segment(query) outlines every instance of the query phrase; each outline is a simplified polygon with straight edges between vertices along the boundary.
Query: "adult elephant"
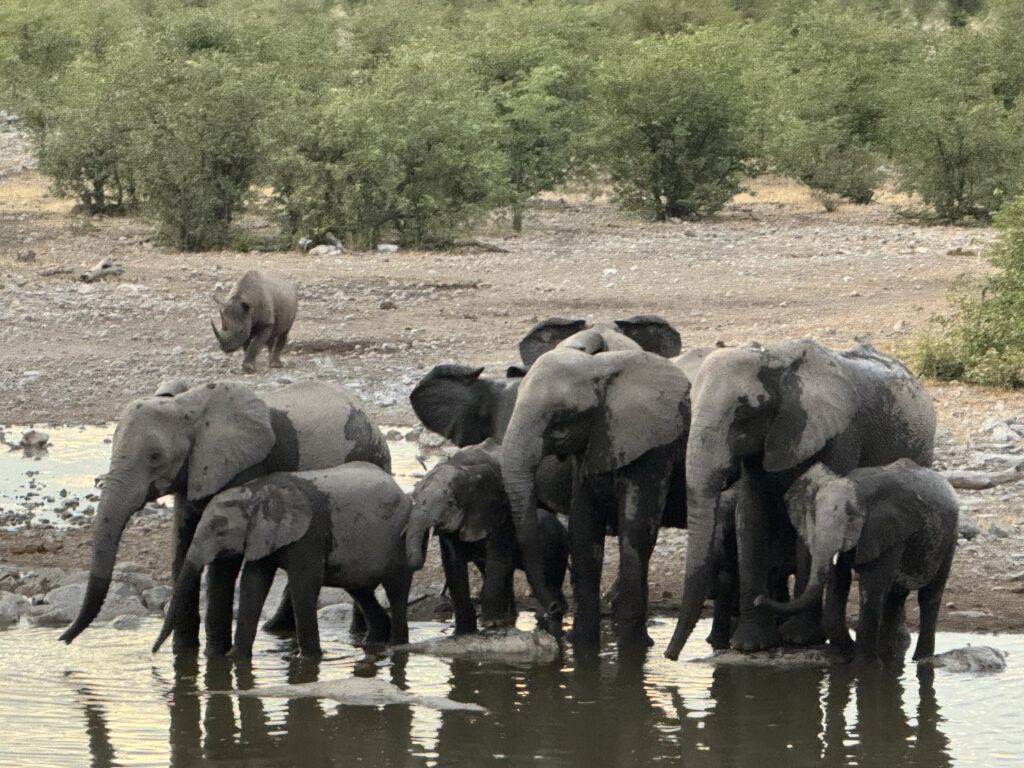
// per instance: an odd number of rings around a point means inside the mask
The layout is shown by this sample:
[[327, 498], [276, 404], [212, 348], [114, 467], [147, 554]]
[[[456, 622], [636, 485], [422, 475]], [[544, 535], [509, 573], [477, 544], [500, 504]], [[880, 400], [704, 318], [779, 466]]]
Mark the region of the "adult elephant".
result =
[[614, 606], [620, 646], [646, 645], [647, 568], [664, 508], [674, 467], [678, 465], [687, 434], [689, 382], [681, 369], [665, 358], [639, 350], [590, 353], [564, 346], [539, 356], [523, 380], [503, 444], [502, 473], [527, 576], [549, 627], [557, 633], [561, 626], [561, 604], [544, 583], [538, 524], [536, 471], [545, 455], [572, 460], [570, 531], [573, 590], [576, 604], [572, 631], [576, 643], [596, 644], [599, 638], [599, 590], [605, 531], [610, 527], [618, 532], [620, 551], [619, 594]]
[[724, 485], [740, 471], [736, 520], [740, 583], [740, 622], [731, 639], [732, 647], [749, 651], [778, 645], [779, 631], [769, 610], [754, 605], [756, 596], [766, 591], [769, 566], [764, 554], [781, 526], [789, 527], [782, 498], [789, 485], [813, 462], [821, 462], [840, 475], [858, 467], [882, 465], [906, 457], [926, 467], [932, 460], [936, 419], [932, 401], [922, 386], [902, 364], [864, 344], [843, 352], [835, 352], [808, 338], [715, 351], [703, 363], [693, 381], [690, 436], [686, 451], [687, 505], [689, 536], [682, 605], [674, 634], [665, 655], [676, 659], [696, 623], [710, 582], [715, 513]]
[[[368, 461], [390, 472], [390, 453], [382, 434], [370, 420], [358, 400], [343, 387], [326, 383], [300, 382], [263, 394], [235, 382], [218, 382], [198, 386], [172, 396], [145, 397], [129, 403], [120, 416], [114, 435], [110, 468], [105, 477], [94, 525], [92, 564], [86, 592], [78, 617], [60, 638], [69, 643], [87, 628], [101, 609], [110, 584], [120, 538], [130, 517], [148, 502], [168, 493], [174, 493], [173, 575], [175, 580], [207, 500], [217, 492], [271, 472], [328, 468], [349, 461]], [[238, 562], [211, 566], [207, 595], [211, 604], [207, 624], [208, 652], [225, 652], [230, 646], [231, 603]], [[175, 635], [175, 648], [198, 647], [198, 594], [189, 594], [189, 619]]]

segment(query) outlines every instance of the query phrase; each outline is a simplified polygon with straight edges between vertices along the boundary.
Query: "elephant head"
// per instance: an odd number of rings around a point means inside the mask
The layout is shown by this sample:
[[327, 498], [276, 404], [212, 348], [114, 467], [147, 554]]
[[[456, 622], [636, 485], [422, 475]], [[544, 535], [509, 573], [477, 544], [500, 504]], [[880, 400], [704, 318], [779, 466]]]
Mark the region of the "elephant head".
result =
[[174, 592], [166, 612], [164, 625], [153, 647], [153, 652], [157, 651], [179, 622], [186, 595], [194, 594], [198, 588], [203, 568], [217, 558], [228, 555], [242, 555], [245, 561], [259, 560], [300, 539], [308, 530], [317, 510], [315, 503], [316, 493], [310, 491], [308, 481], [281, 473], [257, 479], [239, 487], [226, 490], [218, 494], [210, 501], [199, 523], [176, 582]]
[[434, 367], [413, 389], [410, 399], [414, 412], [427, 428], [446, 437], [461, 447], [477, 444], [491, 437], [501, 442], [510, 418], [521, 378], [481, 377], [484, 369], [454, 364], [443, 364]]
[[123, 410], [114, 434], [109, 472], [105, 476], [94, 524], [92, 563], [85, 597], [77, 618], [60, 638], [69, 643], [90, 624], [101, 608], [110, 584], [120, 538], [130, 517], [147, 502], [167, 493], [184, 491], [190, 501], [203, 500], [224, 488], [236, 475], [267, 457], [276, 442], [268, 407], [249, 388], [235, 383], [219, 382], [199, 386], [172, 397], [147, 397], [132, 402]]
[[550, 617], [558, 614], [560, 602], [546, 590], [540, 568], [538, 532], [536, 470], [544, 455], [576, 456], [579, 472], [592, 476], [622, 468], [652, 449], [684, 439], [688, 423], [689, 382], [680, 369], [664, 358], [642, 351], [615, 351], [590, 355], [571, 348], [558, 348], [539, 357], [523, 380], [503, 445], [502, 474], [530, 586]]
[[780, 472], [798, 467], [821, 451], [829, 441], [848, 429], [859, 407], [858, 393], [839, 361], [838, 355], [810, 339], [785, 341], [768, 347], [753, 345], [714, 351], [702, 363], [693, 382], [690, 431], [686, 454], [688, 524], [689, 528], [683, 599], [676, 628], [665, 655], [676, 659], [698, 618], [710, 584], [712, 549], [717, 506], [723, 488], [733, 479], [741, 460], [758, 460], [766, 472]]
[[237, 351], [251, 337], [253, 320], [253, 309], [250, 302], [232, 295], [226, 303], [214, 296], [214, 300], [219, 309], [220, 327], [211, 319], [211, 325], [221, 349], [226, 353]]
[[482, 540], [498, 527], [509, 515], [508, 500], [503, 487], [501, 473], [501, 447], [490, 438], [484, 443], [461, 450], [445, 461], [432, 468], [416, 486], [412, 494], [413, 508], [406, 531], [407, 562], [413, 570], [422, 568], [427, 540], [431, 527], [438, 533], [455, 534], [462, 541], [473, 542]]

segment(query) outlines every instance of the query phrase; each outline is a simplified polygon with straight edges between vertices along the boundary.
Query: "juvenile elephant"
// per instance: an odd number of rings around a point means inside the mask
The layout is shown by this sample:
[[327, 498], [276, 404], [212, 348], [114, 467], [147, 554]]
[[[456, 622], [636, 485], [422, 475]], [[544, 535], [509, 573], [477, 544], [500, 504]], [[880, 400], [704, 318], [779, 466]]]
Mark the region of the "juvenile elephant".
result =
[[213, 296], [220, 309], [220, 329], [211, 319], [211, 326], [223, 352], [231, 353], [241, 348], [245, 349], [242, 372], [255, 372], [255, 359], [265, 345], [269, 350], [271, 367], [281, 367], [281, 356], [297, 312], [297, 296], [295, 286], [281, 275], [250, 270], [239, 279], [225, 302]]
[[[353, 462], [326, 470], [275, 473], [218, 493], [209, 503], [187, 553], [154, 652], [186, 616], [183, 612], [190, 593], [199, 587], [203, 567], [224, 558], [243, 557], [235, 641], [228, 655], [249, 658], [263, 606], [278, 567], [287, 571], [300, 653], [307, 656], [321, 656], [316, 609], [321, 586], [346, 588], [359, 607], [368, 624], [367, 642], [408, 642], [406, 612], [413, 569], [407, 564], [404, 532], [413, 503], [387, 471], [367, 462]], [[377, 585], [383, 585], [389, 601], [391, 620], [373, 595]], [[230, 626], [230, 604], [226, 620]]]
[[527, 575], [544, 617], [556, 632], [560, 630], [563, 606], [544, 583], [538, 522], [536, 470], [544, 456], [555, 456], [572, 461], [570, 537], [574, 599], [573, 640], [578, 643], [596, 645], [600, 633], [599, 588], [606, 529], [618, 532], [620, 552], [618, 595], [613, 605], [621, 647], [647, 643], [647, 568], [665, 505], [674, 468], [679, 464], [689, 425], [689, 383], [682, 370], [667, 359], [641, 350], [611, 351], [592, 354], [564, 346], [543, 354], [534, 362], [521, 385], [503, 445], [502, 474]]
[[[304, 381], [264, 394], [237, 383], [219, 382], [198, 386], [171, 397], [147, 397], [133, 401], [122, 412], [114, 435], [110, 467], [105, 477], [94, 523], [92, 562], [87, 589], [79, 615], [60, 638], [69, 643], [90, 625], [102, 606], [109, 587], [120, 538], [129, 518], [146, 503], [168, 493], [174, 493], [173, 576], [177, 575], [208, 498], [223, 489], [275, 471], [325, 468], [351, 461], [367, 461], [390, 471], [390, 456], [386, 441], [356, 398], [341, 386]], [[225, 561], [210, 569], [208, 597], [212, 616], [222, 616], [224, 612], [213, 607], [232, 601], [238, 564]], [[198, 591], [194, 591], [182, 608], [189, 616], [179, 622], [174, 646], [182, 649], [198, 646]], [[207, 622], [207, 650], [214, 652], [228, 650], [231, 629]]]
[[846, 605], [851, 582], [851, 570], [859, 573], [860, 607], [856, 647], [858, 654], [869, 658], [894, 656], [904, 603], [910, 591], [917, 591], [920, 608], [920, 630], [914, 660], [933, 655], [937, 615], [956, 548], [959, 502], [953, 489], [942, 476], [905, 458], [885, 466], [856, 469], [843, 478], [820, 463], [813, 466], [793, 484], [784, 497], [791, 520], [812, 554], [811, 578], [804, 592], [787, 604], [760, 597], [759, 602], [781, 613], [791, 613], [819, 603], [827, 581], [825, 624], [830, 644], [847, 654], [854, 648], [846, 628]]
[[[501, 474], [501, 446], [490, 439], [481, 444], [465, 448], [430, 470], [413, 491], [413, 508], [407, 533], [408, 561], [414, 569], [422, 566], [431, 527], [439, 540], [445, 575], [454, 603], [456, 635], [476, 631], [477, 619], [471, 600], [468, 577], [468, 564], [473, 561], [483, 576], [481, 596], [481, 621], [484, 626], [514, 625], [517, 615], [514, 598], [513, 579], [515, 570], [523, 567]], [[538, 522], [543, 575], [547, 589], [565, 606], [562, 588], [568, 558], [567, 533], [555, 515], [540, 509]]]
[[[686, 453], [687, 508], [689, 536], [683, 599], [675, 632], [665, 654], [675, 660], [698, 619], [711, 578], [711, 557], [715, 515], [723, 488], [738, 475], [736, 519], [740, 583], [740, 622], [731, 639], [732, 647], [748, 651], [777, 645], [779, 634], [773, 613], [754, 604], [756, 596], [767, 591], [770, 543], [781, 535], [792, 536], [782, 497], [789, 486], [811, 463], [821, 461], [833, 471], [845, 474], [858, 467], [883, 465], [905, 456], [924, 466], [932, 461], [936, 415], [930, 398], [916, 378], [898, 362], [865, 344], [844, 352], [831, 351], [809, 338], [714, 351], [703, 361], [693, 383], [690, 432]], [[788, 629], [794, 639], [823, 636], [818, 616], [797, 615], [793, 620], [803, 621]]]

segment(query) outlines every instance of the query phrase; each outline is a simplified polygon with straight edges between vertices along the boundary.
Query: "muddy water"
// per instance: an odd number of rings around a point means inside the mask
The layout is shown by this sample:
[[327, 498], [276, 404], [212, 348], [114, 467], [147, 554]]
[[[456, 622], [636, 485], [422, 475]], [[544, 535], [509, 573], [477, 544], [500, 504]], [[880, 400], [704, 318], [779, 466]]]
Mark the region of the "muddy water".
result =
[[[7, 426], [2, 429], [7, 441], [17, 443], [23, 434], [32, 428], [49, 433], [50, 442], [46, 449], [28, 451], [0, 445], [0, 528], [16, 528], [26, 524], [64, 526], [84, 522], [94, 512], [99, 490], [96, 486], [96, 478], [108, 470], [114, 424], [69, 426], [23, 425]], [[422, 452], [417, 443], [398, 440], [389, 442], [395, 477], [404, 490], [410, 490], [424, 470], [417, 457]], [[437, 454], [422, 457], [428, 467], [437, 460]], [[171, 502], [169, 497], [163, 500], [169, 507]]]
[[[974, 643], [991, 644], [1011, 652], [1009, 668], [1004, 673], [955, 675], [939, 671], [920, 677], [911, 663], [899, 674], [841, 666], [825, 669], [776, 669], [669, 662], [653, 651], [643, 665], [620, 664], [611, 648], [589, 662], [526, 667], [420, 657], [374, 660], [344, 641], [342, 630], [325, 630], [325, 660], [303, 664], [290, 657], [291, 642], [262, 634], [252, 664], [239, 667], [223, 660], [181, 659], [147, 652], [158, 623], [150, 619], [137, 632], [95, 628], [68, 648], [56, 641], [57, 631], [22, 626], [0, 633], [0, 657], [5, 661], [0, 696], [0, 766], [211, 765], [283, 766], [288, 765], [454, 766], [505, 765], [865, 766], [1024, 765], [1024, 735], [1020, 713], [1024, 707], [1024, 637], [945, 634], [938, 639], [939, 651]], [[420, 706], [354, 707], [317, 699], [240, 698], [213, 692], [353, 676], [376, 676], [417, 694], [434, 694], [487, 707], [489, 714], [437, 711]], [[413, 641], [450, 631], [441, 624], [414, 624]], [[651, 630], [660, 648], [670, 635], [670, 623], [660, 619]], [[689, 655], [704, 654], [706, 645], [694, 640]]]

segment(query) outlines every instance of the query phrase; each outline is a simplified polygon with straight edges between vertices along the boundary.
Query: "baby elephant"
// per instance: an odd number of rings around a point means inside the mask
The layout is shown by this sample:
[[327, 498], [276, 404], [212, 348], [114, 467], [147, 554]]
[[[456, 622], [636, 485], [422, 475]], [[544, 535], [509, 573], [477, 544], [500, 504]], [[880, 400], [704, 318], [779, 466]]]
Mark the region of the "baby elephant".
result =
[[[942, 596], [955, 551], [958, 532], [958, 498], [950, 485], [939, 473], [922, 467], [905, 458], [886, 466], [856, 469], [843, 478], [829, 471], [823, 464], [816, 464], [795, 482], [785, 497], [791, 521], [812, 554], [812, 570], [805, 593], [787, 604], [759, 598], [759, 602], [785, 613], [799, 612], [820, 601], [824, 583], [829, 582], [825, 608], [825, 627], [830, 643], [848, 656], [854, 649], [845, 624], [846, 605], [851, 583], [851, 570], [858, 571], [860, 598], [856, 653], [867, 658], [890, 658], [896, 656], [905, 600], [911, 591], [917, 591], [920, 610], [920, 632], [913, 659], [933, 656], [936, 624]], [[831, 580], [828, 572], [835, 556], [835, 564]]]
[[[406, 535], [407, 560], [414, 569], [422, 566], [430, 529], [434, 529], [440, 544], [443, 567], [454, 605], [456, 635], [476, 631], [477, 619], [470, 595], [467, 565], [472, 561], [484, 577], [481, 595], [481, 623], [486, 627], [513, 625], [517, 617], [513, 585], [514, 573], [522, 564], [501, 473], [501, 446], [490, 438], [483, 443], [464, 448], [432, 469], [417, 485], [413, 493], [413, 509]], [[567, 533], [554, 514], [542, 510], [538, 519], [542, 543], [544, 575], [550, 590], [564, 603], [562, 588], [568, 557]]]
[[[154, 653], [174, 629], [190, 588], [197, 589], [203, 568], [218, 558], [243, 557], [235, 640], [229, 656], [250, 657], [262, 608], [277, 568], [286, 570], [300, 652], [308, 657], [321, 655], [316, 609], [321, 585], [345, 588], [352, 596], [368, 623], [367, 642], [405, 643], [408, 639], [406, 612], [413, 570], [406, 562], [404, 534], [412, 505], [390, 474], [370, 463], [354, 462], [325, 470], [274, 473], [214, 495], [200, 521], [182, 567], [161, 633], [154, 646]], [[390, 606], [390, 618], [375, 598], [374, 589], [383, 583]], [[230, 615], [215, 620], [230, 622]]]
[[264, 345], [270, 350], [270, 367], [281, 367], [281, 355], [297, 312], [297, 298], [295, 286], [281, 275], [250, 270], [240, 278], [225, 302], [213, 297], [220, 309], [220, 329], [211, 321], [215, 335], [222, 350], [227, 354], [244, 347], [243, 372], [255, 372], [254, 361]]

